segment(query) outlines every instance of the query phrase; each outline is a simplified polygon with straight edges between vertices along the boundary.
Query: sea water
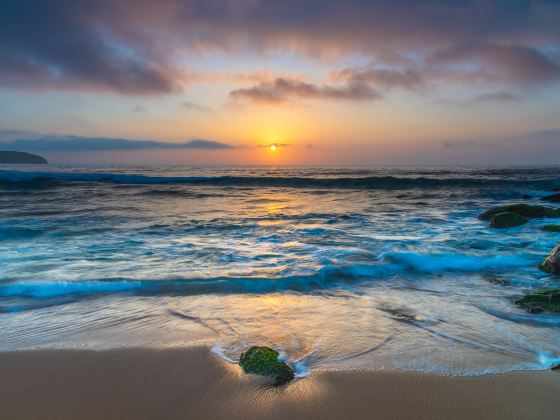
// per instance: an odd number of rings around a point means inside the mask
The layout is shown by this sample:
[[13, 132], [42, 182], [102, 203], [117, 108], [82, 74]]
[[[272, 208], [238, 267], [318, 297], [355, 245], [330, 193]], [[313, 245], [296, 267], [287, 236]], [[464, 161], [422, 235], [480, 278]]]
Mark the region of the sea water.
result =
[[303, 374], [313, 369], [405, 369], [453, 374], [481, 374], [522, 369], [545, 369], [560, 358], [560, 314], [528, 314], [514, 305], [514, 300], [527, 292], [560, 285], [560, 280], [538, 270], [537, 265], [560, 240], [560, 234], [538, 229], [552, 220], [533, 219], [521, 227], [495, 230], [475, 216], [493, 206], [521, 202], [544, 204], [538, 199], [560, 186], [560, 168], [445, 168], [276, 167], [50, 166], [1, 166], [0, 177], [0, 351], [48, 347], [67, 348], [164, 347], [203, 344], [211, 346], [216, 354], [232, 362], [250, 345], [268, 345], [278, 350]]

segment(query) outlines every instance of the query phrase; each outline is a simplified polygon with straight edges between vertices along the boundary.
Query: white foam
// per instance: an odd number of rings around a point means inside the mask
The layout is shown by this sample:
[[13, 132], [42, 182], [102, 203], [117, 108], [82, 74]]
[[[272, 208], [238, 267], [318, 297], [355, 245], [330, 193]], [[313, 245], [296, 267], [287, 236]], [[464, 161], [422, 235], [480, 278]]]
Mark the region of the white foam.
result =
[[517, 267], [521, 267], [534, 264], [534, 259], [522, 254], [514, 255], [480, 256], [468, 254], [436, 253], [432, 254], [428, 254], [409, 252], [388, 252], [381, 255], [383, 260], [402, 265], [419, 272], [429, 273], [448, 271], [476, 272], [487, 269], [493, 269]]

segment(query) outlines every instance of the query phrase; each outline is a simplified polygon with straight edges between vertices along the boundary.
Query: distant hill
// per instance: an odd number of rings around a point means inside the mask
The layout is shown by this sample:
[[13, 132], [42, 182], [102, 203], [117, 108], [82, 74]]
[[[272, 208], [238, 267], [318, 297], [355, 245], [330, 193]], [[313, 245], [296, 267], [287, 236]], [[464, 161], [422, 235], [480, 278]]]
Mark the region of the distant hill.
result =
[[0, 151], [0, 164], [48, 164], [47, 160], [40, 156], [24, 152], [10, 151]]

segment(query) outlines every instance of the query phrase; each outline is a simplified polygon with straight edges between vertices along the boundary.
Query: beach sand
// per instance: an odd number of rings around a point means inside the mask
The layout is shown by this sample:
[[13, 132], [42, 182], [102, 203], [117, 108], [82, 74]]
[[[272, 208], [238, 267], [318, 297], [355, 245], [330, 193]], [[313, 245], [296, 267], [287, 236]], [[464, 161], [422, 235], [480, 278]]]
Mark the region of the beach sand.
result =
[[212, 354], [207, 347], [186, 349], [127, 349], [96, 351], [82, 350], [37, 350], [0, 353], [0, 419], [214, 419], [260, 418], [274, 419], [560, 419], [560, 372], [520, 372], [480, 377], [447, 377], [429, 374], [390, 371], [370, 372], [313, 372], [311, 376], [277, 389], [264, 386], [263, 378], [243, 374], [238, 367], [226, 363]]

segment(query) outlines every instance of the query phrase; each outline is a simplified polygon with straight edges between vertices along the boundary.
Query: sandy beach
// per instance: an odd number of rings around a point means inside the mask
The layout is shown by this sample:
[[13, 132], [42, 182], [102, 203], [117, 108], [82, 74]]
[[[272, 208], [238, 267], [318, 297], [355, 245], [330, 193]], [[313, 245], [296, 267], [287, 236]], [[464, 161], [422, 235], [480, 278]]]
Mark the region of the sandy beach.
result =
[[0, 353], [0, 418], [7, 419], [183, 419], [213, 418], [322, 419], [358, 418], [369, 419], [556, 419], [559, 412], [560, 373], [551, 371], [514, 373], [477, 377], [447, 377], [428, 374], [391, 371], [369, 372], [314, 372], [308, 377], [277, 389], [266, 386], [263, 378], [243, 374], [237, 366], [226, 363], [212, 354], [207, 347], [186, 349], [125, 349], [100, 351], [78, 350], [41, 350]]

